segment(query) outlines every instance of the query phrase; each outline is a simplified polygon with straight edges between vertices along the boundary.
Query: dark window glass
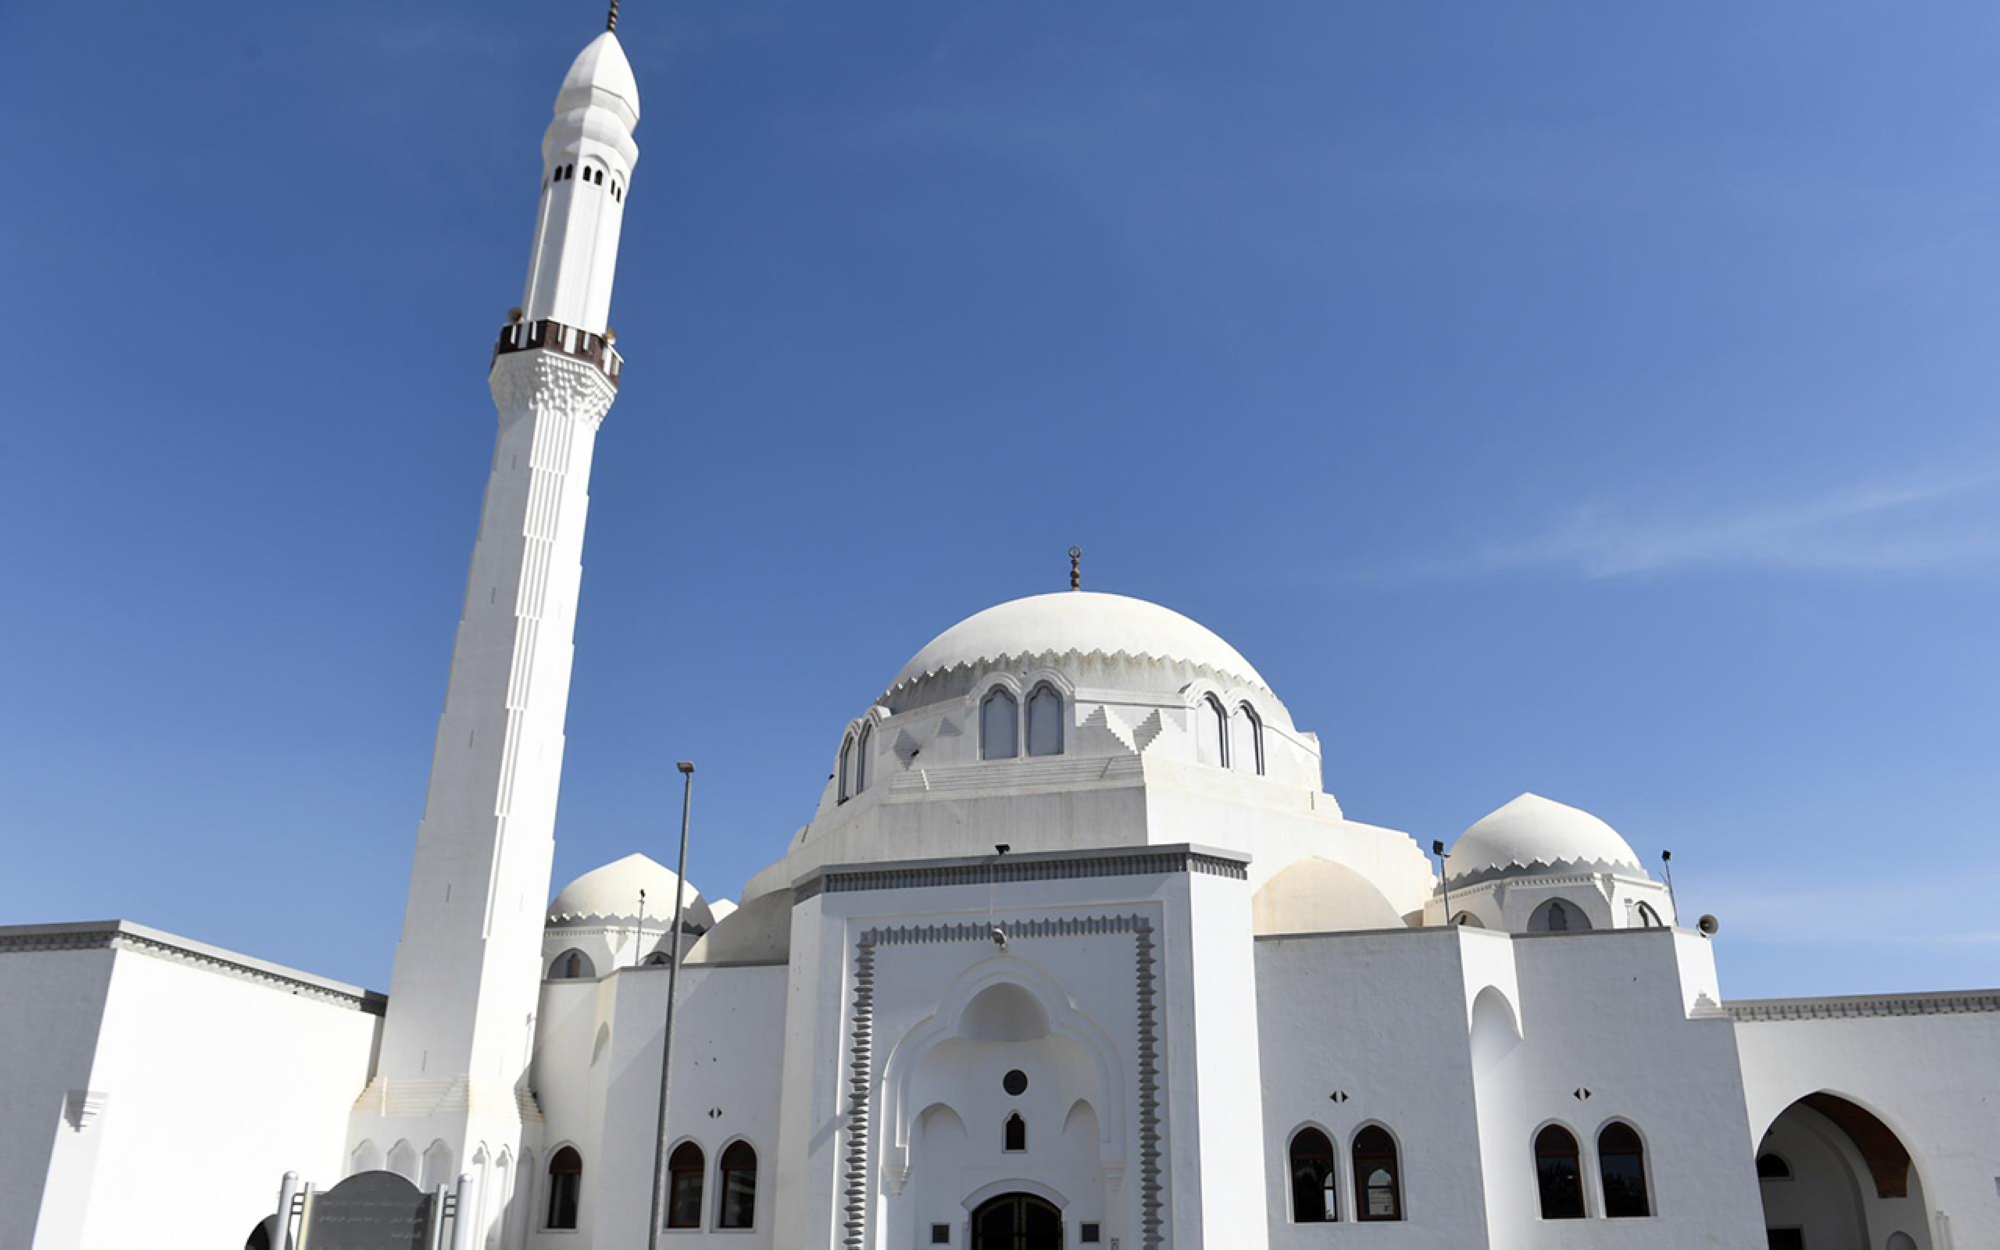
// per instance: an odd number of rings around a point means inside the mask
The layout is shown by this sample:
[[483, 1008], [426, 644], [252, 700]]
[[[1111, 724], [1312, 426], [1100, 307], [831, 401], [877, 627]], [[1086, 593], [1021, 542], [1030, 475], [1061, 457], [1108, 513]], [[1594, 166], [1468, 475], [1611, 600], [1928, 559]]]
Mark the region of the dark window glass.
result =
[[582, 1161], [579, 1153], [573, 1147], [563, 1147], [551, 1158], [549, 1166], [549, 1187], [546, 1228], [555, 1231], [576, 1230], [581, 1186]]
[[1307, 1128], [1295, 1135], [1290, 1146], [1290, 1166], [1292, 1178], [1292, 1216], [1295, 1223], [1333, 1222], [1338, 1218], [1333, 1147], [1329, 1138], [1317, 1129]]
[[931, 1228], [930, 1243], [936, 1245], [950, 1244], [950, 1228], [948, 1224], [940, 1223], [932, 1223]]
[[1755, 1169], [1760, 1180], [1792, 1180], [1792, 1171], [1787, 1161], [1775, 1154], [1767, 1153], [1758, 1156]]
[[1807, 1250], [1802, 1230], [1798, 1228], [1767, 1229], [1767, 1240], [1768, 1250]]
[[1395, 1221], [1401, 1219], [1399, 1164], [1394, 1139], [1381, 1126], [1370, 1126], [1358, 1132], [1353, 1141], [1352, 1154], [1355, 1183], [1356, 1219], [1362, 1221]]
[[873, 727], [872, 723], [864, 726], [856, 742], [854, 766], [854, 794], [858, 795], [866, 789], [870, 781]]
[[1097, 1244], [1101, 1241], [1099, 1224], [1092, 1222], [1080, 1223], [1080, 1231], [1079, 1242], [1085, 1244]]
[[1229, 764], [1228, 743], [1228, 718], [1219, 700], [1210, 696], [1203, 699], [1198, 710], [1197, 725], [1197, 758], [1199, 762], [1226, 768]]
[[1008, 690], [994, 690], [986, 697], [981, 708], [981, 758], [988, 760], [1015, 758], [1018, 754], [1018, 703]]
[[850, 796], [850, 773], [853, 739], [849, 737], [844, 739], [839, 754], [837, 776], [837, 801], [844, 803]]
[[1063, 747], [1062, 698], [1051, 686], [1043, 685], [1037, 687], [1027, 701], [1027, 754], [1031, 757], [1061, 755]]
[[705, 1157], [699, 1146], [692, 1142], [684, 1142], [673, 1151], [669, 1158], [669, 1188], [666, 1227], [672, 1229], [697, 1229], [701, 1226]]
[[1535, 1150], [1542, 1219], [1581, 1219], [1586, 1215], [1581, 1185], [1579, 1148], [1574, 1136], [1561, 1126], [1551, 1125], [1542, 1130], [1535, 1140]]
[[1004, 1124], [1004, 1149], [1009, 1152], [1026, 1151], [1027, 1128], [1024, 1120], [1019, 1113], [1012, 1113]]
[[1646, 1179], [1643, 1144], [1631, 1125], [1615, 1122], [1605, 1127], [1598, 1140], [1601, 1173], [1604, 1189], [1604, 1210], [1607, 1218], [1630, 1218], [1645, 1217], [1651, 1215]]
[[719, 1180], [721, 1190], [718, 1227], [726, 1229], [746, 1229], [754, 1227], [757, 1158], [754, 1149], [744, 1142], [738, 1140], [723, 1151], [719, 1163]]

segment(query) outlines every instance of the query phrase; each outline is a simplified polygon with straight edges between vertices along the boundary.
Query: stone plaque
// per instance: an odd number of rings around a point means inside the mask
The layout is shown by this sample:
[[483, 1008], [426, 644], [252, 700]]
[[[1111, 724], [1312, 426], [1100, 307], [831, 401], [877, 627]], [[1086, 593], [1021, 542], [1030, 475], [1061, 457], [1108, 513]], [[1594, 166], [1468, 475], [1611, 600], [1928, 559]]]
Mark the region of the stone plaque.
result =
[[432, 1200], [400, 1175], [385, 1171], [370, 1171], [350, 1177], [324, 1193], [315, 1195], [308, 1210], [301, 1250], [427, 1250]]

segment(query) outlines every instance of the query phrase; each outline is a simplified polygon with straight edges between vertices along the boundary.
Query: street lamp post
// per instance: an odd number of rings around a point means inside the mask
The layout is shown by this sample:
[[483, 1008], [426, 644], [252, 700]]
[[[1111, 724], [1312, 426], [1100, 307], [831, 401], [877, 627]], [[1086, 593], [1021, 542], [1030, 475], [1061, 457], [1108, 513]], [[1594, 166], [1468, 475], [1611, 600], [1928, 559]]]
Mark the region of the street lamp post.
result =
[[684, 787], [677, 875], [676, 896], [670, 933], [670, 962], [662, 1053], [651, 1209], [647, 1241], [648, 1250], [657, 1250], [665, 1218], [666, 1188], [666, 1154], [668, 1123], [670, 1065], [678, 973], [681, 963], [681, 934], [686, 887], [685, 880], [692, 778], [695, 765], [690, 761], [680, 761], [676, 765], [684, 780]]

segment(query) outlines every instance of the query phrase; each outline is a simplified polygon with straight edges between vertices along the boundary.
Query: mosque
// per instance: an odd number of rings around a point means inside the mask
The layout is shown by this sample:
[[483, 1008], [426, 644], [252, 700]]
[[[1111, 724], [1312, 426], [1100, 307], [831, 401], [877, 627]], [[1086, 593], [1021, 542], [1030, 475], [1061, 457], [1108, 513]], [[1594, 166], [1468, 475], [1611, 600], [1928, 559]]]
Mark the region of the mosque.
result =
[[[608, 320], [640, 99], [613, 22], [569, 68], [543, 143], [534, 241], [523, 300], [497, 335], [489, 377], [499, 425], [387, 996], [125, 921], [0, 927], [0, 1246], [33, 1250], [273, 1248], [282, 1175], [323, 1190], [351, 1174], [386, 1171], [457, 1198], [464, 1245], [494, 1250], [696, 1250], [1490, 1248], [1988, 1250], [2000, 1246], [2000, 990], [1741, 1002], [1720, 990], [1711, 920], [1684, 924], [1669, 888], [1609, 823], [1551, 798], [1521, 793], [1472, 823], [1439, 860], [1405, 833], [1349, 819], [1324, 785], [1320, 744], [1248, 659], [1200, 623], [1141, 599], [1075, 589], [990, 606], [937, 635], [825, 736], [830, 778], [810, 820], [731, 901], [707, 897], [636, 853], [548, 891], [591, 456], [623, 367]], [[675, 987], [667, 1125], [658, 1125], [670, 985]]]

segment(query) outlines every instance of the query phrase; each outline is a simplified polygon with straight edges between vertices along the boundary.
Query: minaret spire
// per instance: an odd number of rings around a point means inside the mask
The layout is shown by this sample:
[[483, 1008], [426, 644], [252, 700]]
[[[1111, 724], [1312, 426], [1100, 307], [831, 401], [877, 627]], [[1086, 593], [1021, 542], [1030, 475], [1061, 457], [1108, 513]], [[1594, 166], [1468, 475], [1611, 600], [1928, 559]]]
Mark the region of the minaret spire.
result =
[[[500, 331], [488, 375], [499, 427], [450, 668], [375, 1074], [350, 1119], [348, 1150], [380, 1159], [399, 1141], [429, 1143], [417, 1181], [428, 1190], [458, 1174], [508, 1168], [539, 1145], [542, 1117], [527, 1078], [542, 976], [541, 945], [549, 888], [590, 471], [596, 434], [617, 395], [622, 363], [607, 322], [626, 191], [637, 155], [638, 92], [617, 36], [606, 31], [581, 50], [562, 83], [542, 145], [541, 190], [525, 296]], [[475, 1231], [469, 1245], [491, 1245], [492, 1226]]]

